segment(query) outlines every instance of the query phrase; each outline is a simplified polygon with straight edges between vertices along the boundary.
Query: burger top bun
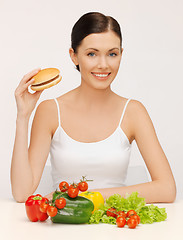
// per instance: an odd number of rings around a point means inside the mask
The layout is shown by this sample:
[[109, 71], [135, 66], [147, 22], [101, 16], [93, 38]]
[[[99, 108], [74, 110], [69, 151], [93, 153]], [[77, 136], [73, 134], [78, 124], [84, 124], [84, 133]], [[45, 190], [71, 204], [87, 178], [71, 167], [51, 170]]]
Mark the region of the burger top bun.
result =
[[40, 91], [44, 89], [49, 88], [55, 85], [61, 81], [60, 71], [56, 68], [46, 68], [41, 70], [33, 77], [34, 81], [32, 85], [31, 84], [31, 89], [34, 91]]

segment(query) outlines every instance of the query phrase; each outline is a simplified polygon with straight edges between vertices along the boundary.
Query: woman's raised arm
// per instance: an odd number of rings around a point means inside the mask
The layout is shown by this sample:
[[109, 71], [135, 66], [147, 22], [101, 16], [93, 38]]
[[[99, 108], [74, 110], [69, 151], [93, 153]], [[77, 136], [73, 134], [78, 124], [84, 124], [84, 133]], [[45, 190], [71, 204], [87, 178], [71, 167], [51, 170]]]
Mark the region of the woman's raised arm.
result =
[[15, 95], [17, 106], [16, 132], [15, 136], [14, 147], [12, 156], [11, 171], [11, 179], [12, 193], [15, 200], [19, 202], [24, 202], [28, 196], [32, 194], [36, 189], [39, 183], [41, 176], [49, 151], [49, 146], [51, 141], [50, 130], [47, 125], [49, 120], [48, 115], [46, 109], [47, 103], [41, 103], [38, 107], [33, 122], [31, 134], [30, 147], [28, 147], [28, 131], [29, 119], [32, 112], [33, 111], [40, 96], [41, 92], [36, 92], [32, 94], [28, 91], [28, 87], [34, 82], [30, 79], [40, 70], [34, 70], [24, 76], [16, 90]]

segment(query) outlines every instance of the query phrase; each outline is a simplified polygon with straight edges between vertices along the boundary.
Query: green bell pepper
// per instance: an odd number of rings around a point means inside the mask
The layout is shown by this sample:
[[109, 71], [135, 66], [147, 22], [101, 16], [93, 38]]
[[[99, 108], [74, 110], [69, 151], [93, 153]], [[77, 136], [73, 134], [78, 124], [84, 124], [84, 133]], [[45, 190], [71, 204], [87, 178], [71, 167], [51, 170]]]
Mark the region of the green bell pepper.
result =
[[53, 223], [63, 223], [76, 224], [87, 223], [94, 209], [94, 205], [92, 201], [86, 198], [81, 196], [77, 196], [76, 198], [70, 198], [67, 193], [54, 192], [53, 195], [53, 201], [54, 201], [60, 196], [65, 198], [66, 200], [66, 206], [62, 209], [58, 209], [57, 215], [56, 216], [51, 218], [51, 219]]

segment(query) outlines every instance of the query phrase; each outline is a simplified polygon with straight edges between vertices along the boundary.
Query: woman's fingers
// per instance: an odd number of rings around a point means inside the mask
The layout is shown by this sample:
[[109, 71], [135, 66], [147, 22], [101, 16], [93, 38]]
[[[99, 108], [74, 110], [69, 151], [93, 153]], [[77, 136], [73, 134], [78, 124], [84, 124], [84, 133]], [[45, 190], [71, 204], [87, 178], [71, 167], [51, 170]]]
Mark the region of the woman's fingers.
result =
[[33, 78], [27, 82], [23, 85], [22, 84], [22, 89], [24, 92], [27, 88], [28, 89], [29, 86], [33, 84], [34, 80], [34, 78]]
[[38, 69], [35, 69], [25, 75], [24, 76], [20, 82], [15, 92], [16, 95], [19, 94], [23, 93], [25, 90], [28, 90], [28, 87], [34, 82], [34, 78], [31, 78], [35, 75], [40, 71], [40, 68], [36, 68]]
[[33, 94], [28, 91], [28, 87], [34, 82], [34, 79], [30, 79], [36, 74], [40, 71], [40, 68], [32, 71], [25, 75], [19, 84], [15, 91], [15, 97], [17, 105], [17, 112], [22, 116], [29, 116], [30, 118], [30, 115], [34, 109], [39, 98], [42, 92], [37, 92], [33, 93]]
[[20, 85], [24, 84], [31, 80], [32, 77], [38, 73], [41, 69], [40, 68], [36, 68], [38, 69], [35, 69], [23, 76], [22, 80], [20, 81]]

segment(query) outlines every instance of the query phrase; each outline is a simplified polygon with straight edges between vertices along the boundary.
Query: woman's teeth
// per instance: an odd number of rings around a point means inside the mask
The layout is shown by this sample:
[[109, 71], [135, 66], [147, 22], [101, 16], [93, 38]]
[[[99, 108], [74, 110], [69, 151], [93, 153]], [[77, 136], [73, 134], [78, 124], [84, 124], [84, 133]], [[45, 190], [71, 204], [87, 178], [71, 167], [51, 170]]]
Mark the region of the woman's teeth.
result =
[[109, 74], [110, 73], [106, 74], [94, 74], [94, 73], [92, 74], [98, 77], [107, 77]]

